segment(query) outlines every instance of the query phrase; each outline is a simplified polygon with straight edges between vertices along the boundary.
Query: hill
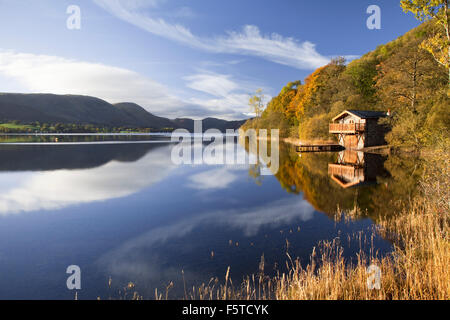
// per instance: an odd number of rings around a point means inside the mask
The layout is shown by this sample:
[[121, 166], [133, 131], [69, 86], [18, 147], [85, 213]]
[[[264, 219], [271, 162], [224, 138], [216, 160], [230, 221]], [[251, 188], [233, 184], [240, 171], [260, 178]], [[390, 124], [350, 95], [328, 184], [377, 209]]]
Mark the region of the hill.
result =
[[[213, 128], [218, 129], [223, 132], [227, 129], [237, 129], [243, 125], [247, 120], [233, 121], [229, 121], [221, 119], [213, 118], [210, 117], [203, 119], [202, 126], [204, 131]], [[173, 120], [176, 126], [180, 128], [184, 128], [192, 132], [194, 129], [194, 120], [186, 118], [178, 118]]]
[[[4, 93], [0, 93], [0, 122], [10, 122], [12, 121], [24, 124], [36, 123], [63, 124], [90, 125], [103, 127], [150, 128], [154, 130], [184, 128], [192, 132], [194, 120], [190, 119], [177, 119], [173, 120], [166, 118], [154, 115], [135, 103], [125, 102], [124, 103], [112, 104], [98, 98], [88, 96], [74, 95], [34, 94]], [[203, 129], [217, 128], [223, 131], [226, 129], [238, 129], [245, 121], [230, 121], [212, 118], [206, 118], [203, 123]]]
[[386, 138], [391, 145], [417, 147], [434, 144], [448, 138], [450, 123], [448, 108], [450, 104], [450, 97], [447, 92], [449, 86], [447, 69], [436, 62], [432, 55], [420, 46], [438, 32], [434, 21], [429, 21], [418, 26], [392, 42], [378, 47], [374, 50], [347, 64], [344, 58], [336, 58], [327, 65], [317, 69], [302, 82], [298, 80], [290, 82], [268, 104], [261, 117], [246, 122], [243, 128], [280, 128], [282, 135], [298, 138], [304, 141], [333, 139], [328, 132], [328, 124], [334, 116], [346, 109], [392, 111], [393, 115], [390, 122], [392, 130]]
[[169, 128], [174, 127], [174, 123], [169, 119], [153, 115], [140, 106], [134, 103], [119, 103], [113, 105], [127, 115], [126, 121], [136, 126], [141, 127], [148, 127], [150, 123], [152, 128]]

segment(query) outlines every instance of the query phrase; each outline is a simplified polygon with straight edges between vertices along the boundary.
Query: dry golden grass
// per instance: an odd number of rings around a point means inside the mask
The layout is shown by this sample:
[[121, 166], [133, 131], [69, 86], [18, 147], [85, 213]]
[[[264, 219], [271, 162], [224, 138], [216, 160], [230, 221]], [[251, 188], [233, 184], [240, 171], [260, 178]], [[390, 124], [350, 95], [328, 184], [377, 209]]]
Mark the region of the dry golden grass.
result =
[[[264, 256], [262, 259], [259, 273], [248, 278], [235, 287], [229, 277], [230, 268], [228, 269], [224, 284], [219, 284], [217, 279], [213, 279], [208, 283], [187, 292], [185, 298], [190, 299], [242, 299], [246, 300], [269, 299], [290, 300], [331, 299], [336, 300], [399, 299], [403, 300], [416, 299], [450, 299], [450, 274], [447, 269], [450, 264], [449, 217], [449, 183], [450, 179], [448, 153], [442, 153], [434, 159], [429, 159], [429, 163], [421, 184], [422, 196], [413, 200], [399, 213], [378, 223], [375, 231], [393, 241], [394, 247], [393, 253], [380, 259], [373, 251], [366, 257], [361, 249], [354, 264], [347, 263], [343, 257], [343, 249], [337, 242], [326, 242], [321, 244], [318, 250], [313, 251], [309, 264], [304, 269], [299, 262], [288, 259], [288, 271], [271, 278], [264, 275]], [[368, 276], [367, 267], [373, 263], [381, 269], [381, 289], [369, 289], [367, 283]]]
[[[289, 272], [280, 274], [273, 278], [267, 277], [261, 272], [248, 278], [236, 287], [229, 278], [229, 268], [223, 285], [219, 285], [217, 279], [212, 279], [209, 283], [196, 288], [186, 294], [187, 299], [213, 300], [218, 299], [236, 299], [253, 300], [266, 299], [289, 300], [322, 300], [413, 299], [450, 299], [450, 279], [448, 268], [450, 261], [450, 243], [448, 238], [449, 224], [448, 210], [444, 212], [437, 210], [427, 202], [417, 201], [407, 213], [391, 221], [380, 222], [379, 231], [386, 234], [394, 234], [397, 238], [392, 255], [379, 259], [372, 253], [370, 257], [365, 256], [361, 251], [355, 264], [348, 264], [343, 257], [343, 248], [337, 242], [326, 242], [321, 245], [319, 254], [314, 249], [309, 264], [304, 269], [298, 261], [289, 260]], [[371, 264], [376, 264], [381, 270], [381, 290], [369, 289], [367, 283], [368, 276], [367, 268]]]
[[[261, 259], [259, 271], [235, 286], [230, 277], [230, 267], [226, 273], [224, 283], [213, 277], [208, 283], [187, 290], [185, 285], [185, 299], [200, 300], [266, 300], [271, 299], [286, 300], [450, 300], [450, 274], [448, 270], [450, 263], [450, 246], [449, 235], [450, 213], [450, 172], [448, 147], [428, 157], [428, 164], [421, 182], [422, 195], [410, 201], [404, 209], [377, 223], [374, 231], [393, 242], [394, 250], [389, 256], [379, 257], [372, 249], [367, 257], [361, 249], [354, 264], [348, 263], [343, 256], [343, 247], [336, 241], [321, 243], [318, 248], [313, 250], [308, 265], [303, 268], [298, 260], [293, 261], [288, 254], [287, 273], [279, 273], [274, 277], [264, 276], [264, 255]], [[381, 269], [381, 289], [369, 289], [367, 282], [369, 275], [367, 269], [372, 263]], [[155, 291], [155, 298], [159, 300], [168, 299], [173, 283], [170, 283], [162, 293]], [[360, 242], [371, 243], [374, 235], [366, 236], [360, 234], [356, 236]], [[346, 220], [357, 217], [359, 213], [350, 211], [346, 216]], [[135, 292], [132, 299], [143, 299]]]

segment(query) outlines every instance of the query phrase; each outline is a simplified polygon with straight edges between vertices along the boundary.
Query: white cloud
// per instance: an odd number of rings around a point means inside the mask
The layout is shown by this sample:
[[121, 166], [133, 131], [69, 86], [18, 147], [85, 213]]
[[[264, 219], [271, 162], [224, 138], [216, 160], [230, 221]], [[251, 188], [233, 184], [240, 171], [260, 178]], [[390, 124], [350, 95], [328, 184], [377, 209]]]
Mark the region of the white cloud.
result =
[[187, 28], [177, 24], [171, 24], [160, 18], [151, 18], [142, 13], [144, 9], [154, 3], [154, 1], [149, 1], [148, 3], [144, 0], [140, 1], [126, 0], [94, 0], [94, 2], [118, 18], [145, 30], [154, 34], [171, 39], [172, 40], [201, 47], [202, 45]]
[[358, 55], [344, 55], [343, 58], [347, 61], [345, 62], [350, 62], [356, 59], [358, 59], [362, 56]]
[[194, 12], [188, 7], [184, 6], [176, 9], [172, 12], [167, 13], [167, 14], [169, 17], [178, 18], [195, 18], [196, 16]]
[[[211, 225], [226, 228], [231, 228], [242, 231], [243, 235], [247, 237], [255, 236], [263, 227], [274, 229], [286, 224], [290, 224], [296, 220], [307, 221], [314, 217], [314, 209], [307, 201], [297, 197], [289, 197], [255, 207], [213, 211], [205, 211], [187, 219], [176, 219], [168, 225], [153, 229], [128, 241], [116, 248], [102, 255], [97, 262], [102, 268], [107, 270], [115, 277], [127, 279], [144, 277], [144, 283], [154, 282], [171, 275], [170, 281], [174, 279], [174, 274], [179, 273], [179, 269], [166, 265], [163, 271], [154, 261], [162, 261], [166, 257], [154, 256], [152, 260], [147, 257], [153, 254], [154, 248], [162, 243], [185, 237], [202, 225]], [[196, 250], [192, 243], [190, 243], [191, 250]]]
[[185, 117], [202, 118], [208, 116], [219, 116], [226, 119], [240, 119], [245, 118], [242, 111], [246, 112], [248, 96], [244, 95], [238, 96], [234, 94], [226, 94], [240, 86], [224, 75], [201, 74], [187, 77], [189, 87], [204, 92], [208, 92], [214, 95], [219, 95], [221, 99], [204, 100], [199, 98], [183, 99], [172, 94], [168, 88], [157, 82], [130, 70], [98, 63], [80, 61], [61, 57], [4, 51], [0, 50], [0, 77], [13, 83], [15, 88], [20, 88], [20, 92], [88, 95], [98, 97], [111, 103], [115, 103], [128, 101], [137, 103], [149, 111], [155, 114], [173, 118], [178, 117]]
[[150, 8], [154, 8], [158, 7], [161, 3], [166, 2], [166, 0], [126, 0], [122, 2], [124, 3], [124, 5], [129, 9], [135, 9]]
[[225, 189], [239, 177], [231, 172], [224, 167], [224, 168], [215, 169], [203, 172], [193, 175], [189, 177], [189, 187], [199, 190], [210, 190]]
[[[219, 114], [226, 118], [235, 119], [242, 119], [250, 110], [248, 104], [251, 92], [255, 92], [258, 86], [242, 81], [237, 81], [233, 79], [231, 75], [227, 75], [203, 71], [197, 74], [191, 75], [183, 78], [187, 81], [186, 86], [190, 88], [207, 94], [213, 97], [204, 98], [194, 97], [187, 100], [188, 103], [204, 107], [206, 109], [214, 110]], [[267, 95], [265, 101], [270, 101], [271, 96]]]
[[185, 104], [178, 98], [170, 94], [169, 89], [162, 85], [135, 72], [125, 69], [97, 63], [86, 62], [63, 58], [55, 56], [27, 54], [0, 50], [0, 75], [13, 79], [22, 85], [27, 92], [32, 92], [62, 94], [73, 94], [90, 95], [104, 99], [111, 103], [130, 101], [136, 102], [152, 112], [161, 113], [167, 113]]
[[245, 60], [239, 59], [234, 59], [236, 60], [232, 60], [225, 62], [228, 64], [232, 65], [236, 65], [241, 63]]
[[[122, 162], [114, 160], [98, 167], [87, 169], [66, 169], [50, 171], [10, 172], [0, 173], [0, 217], [12, 214], [42, 210], [56, 210], [75, 205], [129, 196], [161, 181], [174, 171], [178, 167], [171, 160], [172, 145], [164, 145], [150, 151], [141, 158], [134, 162]], [[222, 145], [222, 153], [236, 154], [236, 159], [248, 159], [245, 165], [230, 165], [212, 169], [208, 169], [188, 177], [188, 187], [198, 190], [209, 190], [214, 191], [228, 187], [238, 179], [239, 175], [246, 174], [248, 163], [256, 163], [255, 155], [247, 153], [245, 149], [232, 143]], [[221, 164], [206, 154], [203, 160], [205, 164]], [[201, 148], [203, 154], [203, 144]]]
[[227, 96], [230, 92], [235, 90], [239, 88], [237, 83], [229, 79], [232, 77], [228, 75], [214, 74], [210, 74], [204, 73], [202, 74], [198, 74], [185, 77], [184, 79], [188, 81], [187, 87], [210, 94], [214, 96], [218, 96], [223, 97]]
[[201, 106], [207, 109], [215, 110], [216, 114], [220, 114], [221, 117], [230, 118], [235, 118], [240, 119], [236, 116], [241, 114], [240, 118], [241, 120], [243, 115], [250, 110], [248, 106], [249, 94], [238, 94], [234, 93], [228, 95], [225, 97], [220, 97], [208, 99], [205, 99], [194, 97], [188, 100], [192, 104]]
[[63, 170], [23, 173], [0, 173], [0, 181], [14, 181], [14, 183], [0, 184], [0, 216], [40, 210], [55, 210], [78, 204], [100, 201], [127, 196], [137, 192], [162, 180], [177, 166], [166, 160], [170, 157], [170, 148], [163, 147], [152, 151], [138, 161], [131, 163], [112, 161], [100, 167], [80, 170]]
[[275, 33], [268, 35], [262, 35], [258, 27], [251, 25], [244, 26], [241, 32], [234, 31], [228, 32], [226, 36], [218, 36], [210, 38], [203, 38], [195, 35], [187, 28], [181, 25], [168, 23], [164, 19], [151, 16], [151, 12], [146, 14], [142, 7], [136, 6], [135, 1], [125, 0], [93, 0], [100, 6], [112, 14], [120, 19], [136, 26], [151, 33], [186, 45], [210, 52], [238, 54], [257, 56], [273, 62], [294, 67], [300, 69], [314, 69], [329, 63], [329, 58], [323, 56], [316, 51], [315, 45], [307, 41], [302, 43], [292, 38], [287, 38]]
[[242, 32], [229, 32], [227, 37], [221, 37], [216, 39], [217, 45], [223, 52], [238, 53], [258, 56], [277, 63], [294, 67], [300, 69], [315, 69], [328, 63], [329, 59], [319, 54], [315, 49], [315, 45], [308, 41], [301, 43], [292, 38], [287, 38], [275, 33], [269, 36], [262, 36], [258, 26], [248, 25], [243, 27]]

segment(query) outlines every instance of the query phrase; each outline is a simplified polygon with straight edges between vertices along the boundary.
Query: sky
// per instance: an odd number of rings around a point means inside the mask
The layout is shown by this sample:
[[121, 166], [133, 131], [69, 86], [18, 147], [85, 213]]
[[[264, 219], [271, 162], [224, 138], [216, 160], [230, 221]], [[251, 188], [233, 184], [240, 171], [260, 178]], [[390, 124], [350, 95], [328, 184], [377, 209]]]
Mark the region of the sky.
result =
[[[252, 116], [248, 104], [248, 97], [259, 88], [263, 89], [266, 102], [279, 93], [289, 81], [302, 80], [317, 68], [327, 64], [333, 57], [344, 56], [350, 61], [398, 37], [419, 24], [412, 15], [403, 13], [398, 0], [324, 0], [320, 1], [300, 0], [183, 0], [0, 0], [0, 92], [75, 94], [95, 96], [112, 103], [135, 102], [153, 114], [172, 118], [176, 117], [242, 119]], [[381, 29], [369, 29], [366, 22], [374, 12], [366, 12], [373, 4], [380, 8]], [[75, 16], [71, 6], [79, 7], [79, 16]]]

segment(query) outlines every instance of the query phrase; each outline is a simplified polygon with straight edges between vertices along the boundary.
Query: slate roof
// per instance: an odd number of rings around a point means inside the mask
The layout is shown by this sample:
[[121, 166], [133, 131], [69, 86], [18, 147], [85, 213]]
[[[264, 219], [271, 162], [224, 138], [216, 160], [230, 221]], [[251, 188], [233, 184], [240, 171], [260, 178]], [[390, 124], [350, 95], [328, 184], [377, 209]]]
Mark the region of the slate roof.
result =
[[383, 111], [379, 111], [353, 110], [348, 110], [348, 112], [353, 114], [359, 117], [364, 119], [371, 118], [377, 118], [386, 117], [387, 115], [387, 113]]
[[382, 111], [377, 111], [359, 110], [346, 110], [340, 114], [334, 118], [333, 117], [333, 121], [334, 121], [339, 118], [346, 113], [350, 113], [362, 119], [375, 119], [385, 117], [387, 117], [387, 113]]

